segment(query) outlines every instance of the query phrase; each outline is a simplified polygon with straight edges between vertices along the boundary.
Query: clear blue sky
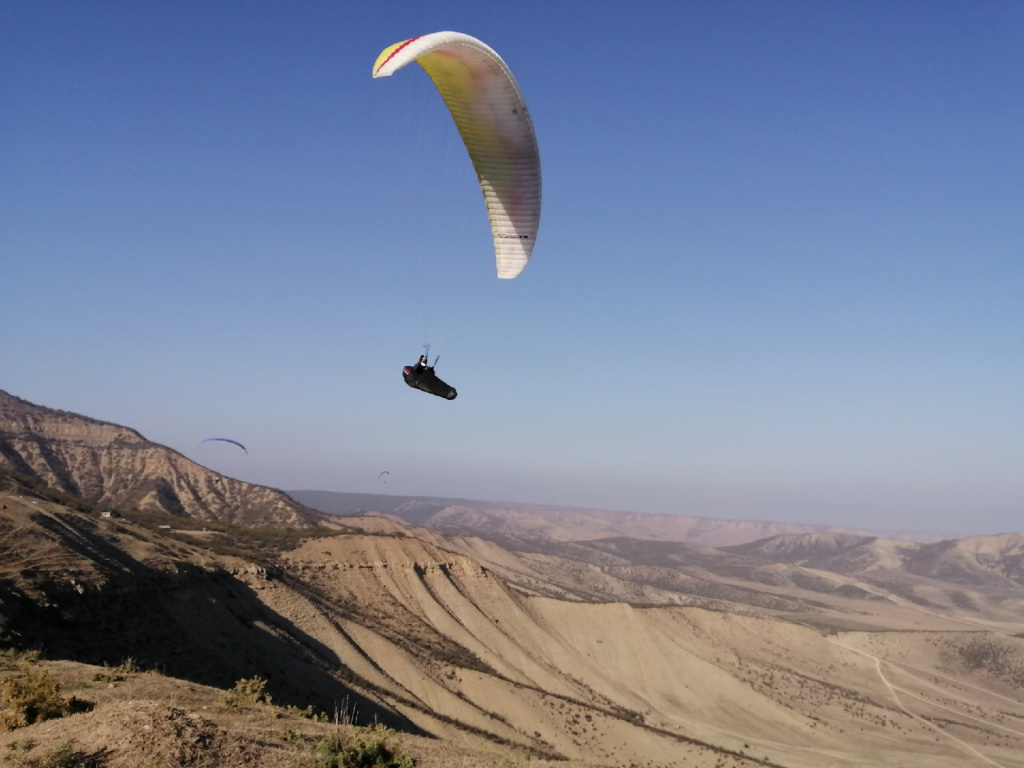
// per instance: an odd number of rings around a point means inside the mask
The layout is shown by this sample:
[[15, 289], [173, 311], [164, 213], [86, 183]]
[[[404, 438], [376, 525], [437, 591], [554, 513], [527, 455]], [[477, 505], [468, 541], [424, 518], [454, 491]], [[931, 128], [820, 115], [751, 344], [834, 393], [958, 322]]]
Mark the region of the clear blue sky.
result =
[[[0, 10], [0, 387], [30, 401], [120, 423], [230, 476], [283, 488], [455, 496], [721, 517], [971, 533], [1024, 530], [1024, 8], [1021, 2], [430, 2], [8, 2]], [[441, 99], [418, 67], [375, 81], [369, 71], [381, 48], [409, 37], [449, 28], [476, 36], [495, 48], [515, 71], [534, 118], [543, 162], [544, 210], [533, 260], [518, 280], [498, 281], [481, 192]], [[406, 388], [399, 374], [428, 340], [460, 397], [450, 403]], [[243, 441], [248, 457], [227, 443], [196, 445], [214, 434]]]

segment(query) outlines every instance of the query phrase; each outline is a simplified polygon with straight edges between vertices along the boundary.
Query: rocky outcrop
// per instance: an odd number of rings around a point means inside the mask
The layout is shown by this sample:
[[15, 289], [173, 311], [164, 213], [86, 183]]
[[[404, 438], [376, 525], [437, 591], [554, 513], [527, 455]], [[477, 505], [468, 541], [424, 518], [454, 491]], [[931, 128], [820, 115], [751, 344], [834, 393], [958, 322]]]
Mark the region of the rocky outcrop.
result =
[[37, 406], [0, 390], [0, 465], [60, 490], [102, 506], [168, 513], [173, 515], [247, 525], [296, 526], [316, 524], [322, 515], [300, 504], [281, 491], [235, 480], [210, 471], [170, 448], [151, 442], [134, 430], [73, 413]]

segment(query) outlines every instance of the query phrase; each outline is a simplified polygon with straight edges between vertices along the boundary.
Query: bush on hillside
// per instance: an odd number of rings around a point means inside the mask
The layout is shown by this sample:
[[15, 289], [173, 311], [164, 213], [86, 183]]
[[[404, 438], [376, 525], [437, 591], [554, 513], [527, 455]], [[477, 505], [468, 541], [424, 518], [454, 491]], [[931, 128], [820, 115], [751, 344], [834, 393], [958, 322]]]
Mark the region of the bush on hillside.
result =
[[266, 680], [258, 676], [248, 679], [239, 679], [232, 690], [222, 693], [220, 700], [220, 706], [223, 711], [232, 712], [237, 712], [242, 705], [258, 705], [263, 704], [270, 705], [273, 697], [265, 691]]
[[416, 760], [405, 753], [395, 744], [396, 733], [381, 723], [368, 727], [349, 727], [331, 736], [321, 739], [317, 746], [316, 754], [310, 768], [415, 768]]
[[45, 671], [26, 666], [15, 676], [0, 680], [0, 700], [8, 708], [0, 712], [0, 728], [9, 730], [47, 720], [62, 717], [70, 713], [74, 698], [60, 696], [60, 682]]

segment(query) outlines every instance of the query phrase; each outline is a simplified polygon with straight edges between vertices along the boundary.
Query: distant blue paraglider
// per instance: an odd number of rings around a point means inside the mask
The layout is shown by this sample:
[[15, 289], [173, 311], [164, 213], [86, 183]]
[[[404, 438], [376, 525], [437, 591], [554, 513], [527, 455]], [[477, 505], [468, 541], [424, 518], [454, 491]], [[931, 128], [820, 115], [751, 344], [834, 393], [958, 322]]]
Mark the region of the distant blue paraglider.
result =
[[199, 445], [209, 442], [214, 441], [220, 441], [230, 443], [235, 445], [241, 448], [246, 454], [248, 453], [246, 447], [241, 443], [233, 439], [216, 437], [213, 437], [202, 440]]

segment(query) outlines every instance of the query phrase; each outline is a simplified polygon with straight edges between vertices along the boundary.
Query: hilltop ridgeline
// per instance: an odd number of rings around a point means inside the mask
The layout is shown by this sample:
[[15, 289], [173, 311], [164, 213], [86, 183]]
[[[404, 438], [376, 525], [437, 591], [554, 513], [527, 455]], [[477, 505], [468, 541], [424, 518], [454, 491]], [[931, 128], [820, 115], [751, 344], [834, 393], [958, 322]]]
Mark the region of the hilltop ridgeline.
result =
[[98, 506], [166, 513], [177, 516], [238, 524], [272, 526], [305, 526], [318, 524], [323, 517], [281, 491], [228, 478], [205, 468], [172, 449], [153, 442], [132, 429], [69, 412], [36, 405], [0, 390], [0, 466], [76, 497], [80, 497]]

